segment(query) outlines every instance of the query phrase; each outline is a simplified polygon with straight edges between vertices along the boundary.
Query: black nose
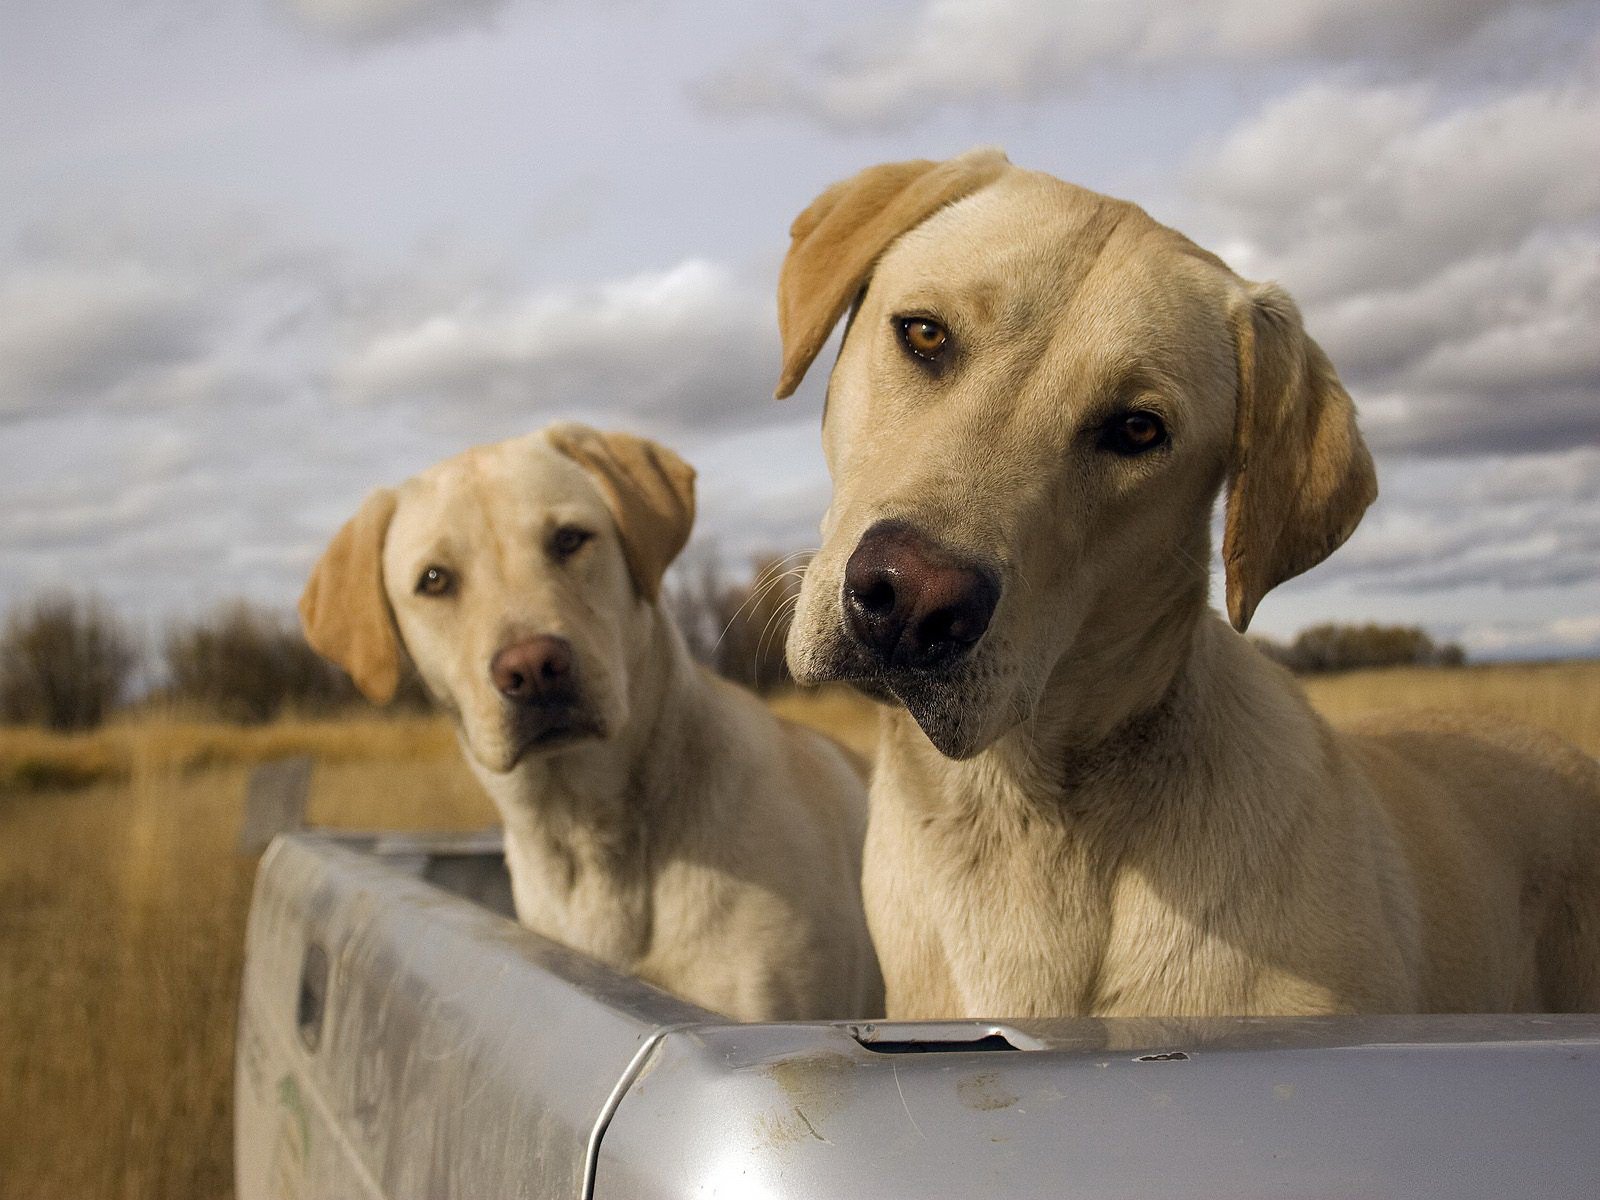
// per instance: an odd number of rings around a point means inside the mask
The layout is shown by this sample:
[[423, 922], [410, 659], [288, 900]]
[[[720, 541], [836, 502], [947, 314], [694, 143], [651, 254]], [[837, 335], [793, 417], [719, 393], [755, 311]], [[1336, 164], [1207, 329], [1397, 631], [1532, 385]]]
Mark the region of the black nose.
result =
[[523, 705], [544, 705], [570, 702], [575, 696], [573, 681], [573, 654], [571, 644], [564, 638], [546, 635], [531, 638], [509, 645], [495, 654], [490, 665], [490, 675], [497, 690], [508, 699]]
[[964, 560], [901, 522], [884, 521], [868, 530], [850, 557], [845, 570], [844, 605], [852, 635], [884, 665], [923, 668], [950, 663], [971, 649], [987, 631], [1000, 595], [1000, 587], [991, 570]]

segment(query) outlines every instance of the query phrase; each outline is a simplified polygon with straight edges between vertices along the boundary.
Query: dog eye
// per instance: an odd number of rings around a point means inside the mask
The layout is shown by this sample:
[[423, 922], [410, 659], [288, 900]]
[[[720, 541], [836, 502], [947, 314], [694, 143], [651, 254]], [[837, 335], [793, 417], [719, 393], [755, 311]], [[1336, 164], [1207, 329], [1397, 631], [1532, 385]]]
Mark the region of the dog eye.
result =
[[945, 353], [949, 339], [948, 331], [936, 322], [925, 318], [905, 318], [898, 322], [901, 340], [909, 352], [918, 357], [931, 362], [937, 361]]
[[558, 559], [565, 560], [575, 553], [594, 536], [591, 532], [574, 526], [564, 526], [556, 530], [551, 539], [550, 546], [551, 553]]
[[1136, 456], [1157, 448], [1167, 441], [1167, 432], [1163, 423], [1156, 414], [1141, 409], [1120, 414], [1111, 419], [1103, 429], [1102, 446], [1122, 456]]
[[455, 589], [455, 579], [452, 573], [444, 568], [431, 564], [420, 575], [415, 590], [417, 594], [433, 597], [441, 597], [449, 594]]

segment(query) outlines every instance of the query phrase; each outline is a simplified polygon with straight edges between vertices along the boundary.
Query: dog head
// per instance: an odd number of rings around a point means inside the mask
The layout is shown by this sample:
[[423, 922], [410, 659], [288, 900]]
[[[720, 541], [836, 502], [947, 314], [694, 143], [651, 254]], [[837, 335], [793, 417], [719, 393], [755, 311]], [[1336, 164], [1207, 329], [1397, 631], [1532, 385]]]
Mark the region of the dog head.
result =
[[800, 681], [848, 680], [872, 694], [903, 703], [939, 751], [958, 759], [977, 753], [1035, 710], [1046, 683], [1062, 663], [1138, 644], [1204, 603], [1212, 498], [1227, 481], [1226, 561], [1228, 614], [1242, 631], [1267, 590], [1316, 564], [1347, 538], [1377, 490], [1349, 397], [1283, 291], [1239, 279], [1222, 262], [1131, 205], [1011, 165], [993, 150], [945, 161], [879, 165], [827, 190], [796, 220], [778, 291], [784, 360], [779, 396], [796, 388], [835, 323], [852, 307], [824, 410], [823, 442], [835, 489], [788, 641], [789, 665]]
[[693, 521], [693, 470], [668, 449], [640, 438], [563, 423], [527, 436], [464, 452], [391, 489], [376, 491], [336, 536], [313, 571], [299, 607], [305, 635], [315, 649], [348, 671], [364, 694], [381, 704], [392, 698], [407, 653], [433, 696], [453, 715], [472, 756], [489, 772], [506, 773], [526, 756], [614, 735], [628, 720], [629, 673], [637, 669], [663, 573], [686, 541]]

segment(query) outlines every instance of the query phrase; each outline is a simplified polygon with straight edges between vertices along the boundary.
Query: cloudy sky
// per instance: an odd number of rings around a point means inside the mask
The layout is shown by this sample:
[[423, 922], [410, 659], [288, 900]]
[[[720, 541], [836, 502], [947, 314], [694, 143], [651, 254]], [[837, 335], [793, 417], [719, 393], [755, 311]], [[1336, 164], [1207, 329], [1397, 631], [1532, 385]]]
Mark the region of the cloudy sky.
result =
[[770, 400], [778, 359], [772, 292], [790, 218], [824, 185], [872, 162], [1001, 144], [1016, 162], [1130, 199], [1224, 255], [1244, 275], [1283, 282], [1357, 396], [1384, 493], [1344, 551], [1263, 603], [1256, 628], [1280, 635], [1322, 619], [1418, 622], [1483, 656], [1600, 653], [1600, 12], [1594, 3], [1408, 0], [827, 0], [802, 6], [602, 0], [5, 0], [0, 28], [0, 608], [47, 587], [93, 590], [150, 627], [237, 595], [288, 605], [325, 539], [366, 494], [462, 447], [572, 416], [663, 436], [702, 469], [702, 520], [693, 551], [730, 561], [810, 545], [828, 488], [817, 447], [820, 378], [783, 404]]

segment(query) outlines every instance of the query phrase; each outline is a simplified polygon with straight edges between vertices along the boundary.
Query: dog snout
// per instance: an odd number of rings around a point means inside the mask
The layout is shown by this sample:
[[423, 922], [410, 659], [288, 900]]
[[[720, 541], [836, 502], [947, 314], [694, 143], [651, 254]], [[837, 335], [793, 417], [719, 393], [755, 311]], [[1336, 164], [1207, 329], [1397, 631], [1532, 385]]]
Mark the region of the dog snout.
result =
[[915, 530], [899, 522], [881, 522], [867, 531], [847, 562], [844, 583], [844, 605], [852, 636], [885, 666], [925, 668], [952, 662], [970, 650], [986, 633], [999, 599], [1001, 589], [992, 571], [940, 547]]
[[490, 674], [495, 687], [507, 699], [519, 705], [545, 705], [571, 702], [577, 694], [574, 685], [574, 656], [571, 644], [564, 638], [546, 635], [527, 639], [505, 647], [495, 654], [490, 665]]

